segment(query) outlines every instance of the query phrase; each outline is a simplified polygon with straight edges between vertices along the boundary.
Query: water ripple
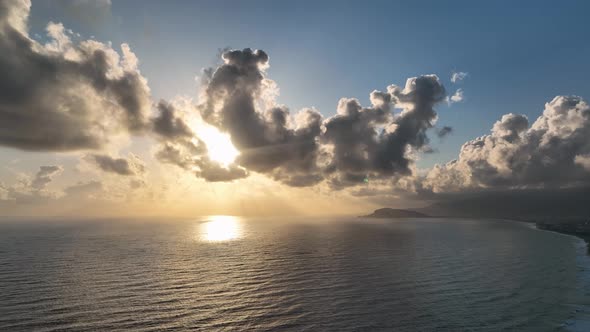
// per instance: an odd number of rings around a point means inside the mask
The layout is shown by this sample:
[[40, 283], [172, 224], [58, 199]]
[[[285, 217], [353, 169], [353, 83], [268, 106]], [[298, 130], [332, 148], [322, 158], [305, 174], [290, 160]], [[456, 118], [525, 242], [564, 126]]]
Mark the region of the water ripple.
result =
[[384, 221], [338, 220], [311, 222], [227, 219], [216, 224], [213, 218], [203, 220], [154, 223], [148, 225], [119, 222], [57, 226], [42, 223], [38, 227], [0, 226], [0, 330], [5, 331], [162, 331], [283, 331], [554, 331], [563, 328], [563, 323], [589, 299], [579, 297], [580, 274], [579, 249], [572, 238], [535, 230], [517, 223], [502, 221], [477, 221], [445, 219]]

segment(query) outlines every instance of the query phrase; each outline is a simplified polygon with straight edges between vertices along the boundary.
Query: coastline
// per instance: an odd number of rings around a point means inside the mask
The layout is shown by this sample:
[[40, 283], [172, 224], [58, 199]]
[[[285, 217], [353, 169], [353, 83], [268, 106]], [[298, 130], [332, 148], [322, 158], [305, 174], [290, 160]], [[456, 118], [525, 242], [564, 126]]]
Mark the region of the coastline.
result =
[[590, 264], [588, 250], [588, 242], [575, 235], [563, 233], [560, 233], [565, 235], [574, 237], [579, 243], [577, 247], [576, 264], [578, 268], [578, 280], [576, 300], [570, 304], [572, 311], [571, 317], [564, 322], [560, 329], [570, 332], [585, 332], [590, 331], [590, 304], [588, 301], [587, 297], [590, 291]]
[[577, 220], [573, 221], [572, 220], [564, 222], [551, 223], [535, 221], [530, 221], [536, 228], [540, 230], [554, 232], [566, 235], [573, 236], [579, 239], [583, 240], [586, 246], [586, 254], [590, 256], [590, 222], [586, 221]]
[[550, 232], [572, 237], [578, 242], [576, 253], [576, 264], [578, 268], [578, 299], [569, 305], [573, 306], [571, 317], [566, 320], [558, 329], [559, 331], [578, 332], [583, 332], [590, 331], [590, 303], [586, 303], [585, 297], [590, 293], [590, 262], [588, 259], [590, 255], [590, 233], [575, 231], [571, 229], [571, 225], [556, 224], [550, 224], [528, 220], [514, 220], [527, 223], [537, 230]]

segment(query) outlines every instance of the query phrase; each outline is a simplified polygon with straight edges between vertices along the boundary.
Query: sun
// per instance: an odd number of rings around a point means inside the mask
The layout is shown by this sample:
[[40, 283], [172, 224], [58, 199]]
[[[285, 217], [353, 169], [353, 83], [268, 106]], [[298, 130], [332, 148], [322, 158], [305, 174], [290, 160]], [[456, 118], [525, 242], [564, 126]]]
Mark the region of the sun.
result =
[[199, 240], [207, 242], [222, 242], [234, 240], [240, 238], [242, 235], [242, 227], [240, 218], [233, 216], [210, 216], [206, 222], [199, 224], [197, 231]]
[[233, 145], [229, 135], [221, 132], [217, 129], [211, 126], [201, 126], [197, 131], [199, 138], [203, 140], [207, 147], [209, 158], [227, 168], [229, 165], [233, 163], [239, 154], [239, 152]]

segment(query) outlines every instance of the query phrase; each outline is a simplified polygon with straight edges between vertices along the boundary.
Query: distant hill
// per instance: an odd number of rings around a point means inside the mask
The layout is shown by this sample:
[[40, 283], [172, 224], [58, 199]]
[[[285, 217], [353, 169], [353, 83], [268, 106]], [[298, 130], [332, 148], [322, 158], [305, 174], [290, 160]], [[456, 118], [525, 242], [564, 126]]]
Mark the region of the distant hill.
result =
[[587, 219], [590, 215], [590, 188], [568, 188], [570, 189], [540, 190], [516, 190], [496, 192], [485, 192], [466, 194], [462, 194], [455, 196], [449, 195], [439, 202], [423, 208], [415, 209], [432, 216], [451, 217], [499, 218], [526, 220], [565, 219], [583, 217]]
[[441, 195], [437, 197], [437, 202], [428, 206], [409, 210], [385, 208], [376, 210], [371, 214], [363, 217], [378, 218], [409, 218], [442, 217], [490, 218], [513, 219], [527, 221], [547, 222], [573, 220], [590, 220], [590, 186], [576, 188], [567, 188], [551, 190], [537, 190], [533, 189], [525, 190], [485, 191], [478, 192]]
[[386, 208], [382, 208], [374, 211], [372, 214], [364, 216], [362, 217], [375, 218], [419, 218], [430, 217], [427, 215], [419, 212], [408, 210], [398, 209]]

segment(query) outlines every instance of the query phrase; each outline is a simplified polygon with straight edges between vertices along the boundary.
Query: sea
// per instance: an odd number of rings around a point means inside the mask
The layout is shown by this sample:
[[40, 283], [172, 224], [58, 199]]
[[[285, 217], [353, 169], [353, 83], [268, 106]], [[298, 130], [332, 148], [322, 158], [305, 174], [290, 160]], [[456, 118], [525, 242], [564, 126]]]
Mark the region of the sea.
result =
[[505, 220], [436, 218], [417, 219], [317, 218], [245, 218], [230, 216], [208, 216], [190, 219], [98, 220], [47, 220], [7, 219], [0, 222], [0, 331], [536, 331], [590, 331], [590, 260], [585, 242], [575, 237], [539, 230], [530, 224]]

